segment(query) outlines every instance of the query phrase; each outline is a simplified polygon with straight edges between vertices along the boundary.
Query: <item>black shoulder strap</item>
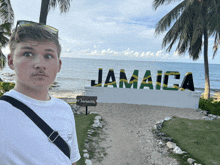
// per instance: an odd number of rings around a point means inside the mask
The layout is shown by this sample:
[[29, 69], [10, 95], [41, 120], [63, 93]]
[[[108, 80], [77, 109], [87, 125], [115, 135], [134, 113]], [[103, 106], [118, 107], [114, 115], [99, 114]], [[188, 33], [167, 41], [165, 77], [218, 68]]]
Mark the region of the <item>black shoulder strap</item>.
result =
[[8, 102], [14, 106], [15, 107], [19, 109], [24, 113], [40, 128], [46, 135], [51, 143], [54, 143], [69, 159], [70, 157], [70, 149], [68, 145], [59, 135], [58, 131], [53, 130], [48, 124], [37, 115], [34, 111], [24, 104], [16, 99], [13, 99], [15, 98], [9, 96], [3, 95], [4, 96], [0, 97], [0, 100], [3, 100]]

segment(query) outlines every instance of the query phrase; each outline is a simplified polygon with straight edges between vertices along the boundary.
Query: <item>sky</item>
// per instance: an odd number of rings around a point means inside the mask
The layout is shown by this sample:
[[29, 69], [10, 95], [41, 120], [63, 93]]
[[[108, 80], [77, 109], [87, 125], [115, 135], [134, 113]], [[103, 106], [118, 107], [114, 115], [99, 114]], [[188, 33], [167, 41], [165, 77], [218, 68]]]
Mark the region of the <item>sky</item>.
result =
[[[62, 57], [89, 58], [114, 59], [123, 60], [152, 61], [176, 62], [199, 63], [203, 63], [203, 53], [201, 53], [199, 60], [194, 61], [190, 59], [188, 53], [180, 57], [176, 51], [175, 53], [175, 44], [170, 52], [166, 52], [166, 48], [162, 48], [162, 40], [166, 33], [165, 32], [155, 36], [155, 28], [158, 21], [174, 7], [181, 1], [178, 1], [168, 5], [164, 5], [155, 10], [153, 9], [152, 4], [153, 0], [113, 0], [109, 1], [105, 0], [72, 0], [71, 2], [69, 12], [60, 14], [59, 8], [49, 10], [47, 21], [47, 24], [56, 28], [59, 30], [59, 36], [62, 47]], [[23, 0], [11, 0], [11, 4], [15, 15], [15, 26], [17, 20], [29, 20], [39, 22], [41, 0], [29, 0], [24, 2]], [[212, 49], [214, 42], [214, 38], [209, 38], [209, 63], [220, 64], [220, 57], [218, 52], [214, 60], [212, 58], [213, 53]], [[8, 53], [8, 47], [2, 51]]]

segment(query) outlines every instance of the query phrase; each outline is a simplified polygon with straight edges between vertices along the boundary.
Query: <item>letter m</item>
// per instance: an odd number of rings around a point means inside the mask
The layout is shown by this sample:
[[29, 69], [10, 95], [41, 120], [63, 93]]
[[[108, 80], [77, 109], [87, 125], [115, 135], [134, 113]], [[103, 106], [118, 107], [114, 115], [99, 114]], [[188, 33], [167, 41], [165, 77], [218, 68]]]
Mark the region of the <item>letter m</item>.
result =
[[133, 88], [136, 88], [137, 90], [138, 78], [138, 70], [134, 70], [133, 74], [129, 82], [130, 83], [128, 83], [126, 75], [124, 69], [121, 69], [120, 72], [120, 79], [119, 88], [123, 88], [123, 85], [124, 83], [126, 88], [131, 88], [131, 87], [133, 83]]

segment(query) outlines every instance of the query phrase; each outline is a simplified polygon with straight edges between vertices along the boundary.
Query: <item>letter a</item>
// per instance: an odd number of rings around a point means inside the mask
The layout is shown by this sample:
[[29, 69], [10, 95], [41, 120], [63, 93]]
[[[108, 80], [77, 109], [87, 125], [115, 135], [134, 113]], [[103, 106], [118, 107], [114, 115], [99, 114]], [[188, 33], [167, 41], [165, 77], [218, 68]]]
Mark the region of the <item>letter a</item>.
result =
[[[115, 77], [114, 70], [112, 69], [110, 69], [107, 76], [104, 86], [105, 87], [107, 87], [109, 85], [113, 85], [113, 87], [117, 87]], [[110, 82], [110, 78], [112, 78], [112, 82]]]

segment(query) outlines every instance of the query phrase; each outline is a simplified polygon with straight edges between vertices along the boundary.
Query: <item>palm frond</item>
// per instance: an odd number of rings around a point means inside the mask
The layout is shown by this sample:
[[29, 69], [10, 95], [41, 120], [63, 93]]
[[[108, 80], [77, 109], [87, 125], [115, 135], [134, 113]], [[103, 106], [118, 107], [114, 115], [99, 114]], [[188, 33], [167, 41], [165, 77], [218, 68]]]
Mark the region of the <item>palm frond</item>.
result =
[[4, 23], [0, 25], [0, 31], [3, 32], [1, 31], [8, 32], [9, 32], [9, 34], [12, 27], [12, 23], [10, 23], [6, 21]]
[[214, 50], [213, 56], [213, 60], [214, 58], [215, 57], [218, 50], [218, 49], [220, 42], [220, 33], [216, 33], [215, 39], [214, 41], [213, 52]]
[[180, 15], [184, 9], [186, 4], [185, 1], [183, 1], [167, 14], [158, 22], [156, 26], [155, 33], [158, 34], [167, 30], [167, 28], [169, 28], [172, 22], [172, 21], [177, 20]]
[[210, 7], [208, 9], [208, 21], [209, 19], [208, 23], [209, 35], [211, 35], [215, 36], [214, 44], [213, 49], [214, 53], [213, 51], [213, 60], [216, 55], [218, 50], [218, 49], [220, 41], [220, 20], [219, 22], [220, 18], [220, 1], [218, 0], [212, 0], [210, 4]]
[[204, 29], [204, 21], [202, 15], [197, 16], [199, 17], [195, 17], [198, 18], [194, 20], [194, 25], [193, 30], [194, 28], [193, 33], [192, 40], [192, 44], [195, 44], [198, 38], [202, 33], [203, 35]]
[[70, 0], [58, 0], [58, 1], [60, 8], [61, 13], [66, 12], [69, 10], [70, 6]]
[[197, 40], [194, 44], [190, 46], [189, 51], [189, 55], [193, 60], [197, 60], [198, 59], [202, 49], [202, 43], [203, 45], [202, 39], [202, 35], [200, 35], [197, 39]]
[[60, 11], [61, 13], [65, 12], [69, 12], [68, 11], [70, 7], [70, 0], [50, 0], [49, 9], [52, 8], [56, 8], [57, 6], [58, 5], [59, 5]]
[[[189, 27], [188, 23], [189, 25], [192, 21], [190, 20], [193, 18], [189, 17], [189, 13], [188, 12], [184, 10], [184, 11], [174, 24], [170, 29], [165, 36], [163, 40], [162, 47], [166, 47], [167, 44], [171, 42], [170, 46], [167, 49], [167, 51], [170, 51], [173, 45], [177, 40], [178, 39], [180, 39], [179, 46], [180, 48], [181, 43], [184, 39], [186, 36], [187, 38], [187, 33], [185, 32], [186, 33], [182, 33], [187, 30], [186, 29], [188, 25]], [[185, 34], [185, 37], [184, 36]], [[180, 37], [181, 36], [183, 37]]]
[[183, 27], [180, 34], [179, 41], [178, 45], [177, 46], [176, 50], [181, 54], [185, 53], [189, 47], [189, 44], [191, 40], [192, 30], [191, 31], [192, 27], [191, 21], [186, 21], [186, 22]]
[[2, 21], [7, 21], [11, 23], [15, 22], [14, 21], [14, 12], [11, 6], [10, 0], [0, 0], [0, 17], [4, 20]]
[[0, 32], [0, 47], [2, 47], [6, 46], [9, 40], [9, 39], [2, 34], [3, 33], [5, 32]]
[[166, 5], [170, 4], [172, 2], [179, 1], [181, 0], [154, 0], [153, 5], [153, 7], [156, 11], [157, 8], [165, 3], [166, 3]]

